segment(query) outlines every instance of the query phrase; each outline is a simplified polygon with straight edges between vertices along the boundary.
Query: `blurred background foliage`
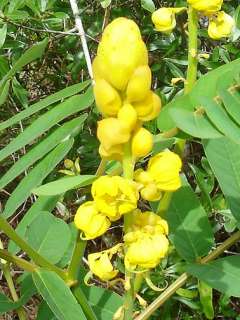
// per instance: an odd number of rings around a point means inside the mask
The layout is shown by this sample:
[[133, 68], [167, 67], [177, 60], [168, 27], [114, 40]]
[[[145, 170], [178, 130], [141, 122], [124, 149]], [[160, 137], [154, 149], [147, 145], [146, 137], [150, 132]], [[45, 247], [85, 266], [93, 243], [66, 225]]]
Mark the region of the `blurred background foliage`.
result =
[[[75, 83], [81, 82], [89, 78], [79, 36], [77, 35], [68, 0], [0, 0], [0, 80], [4, 76], [25, 50], [34, 44], [48, 37], [49, 41], [46, 51], [41, 60], [37, 60], [26, 66], [22, 71], [17, 73], [11, 83], [8, 98], [0, 107], [1, 121], [8, 119], [35, 102], [49, 95]], [[177, 17], [177, 27], [172, 34], [168, 35], [161, 34], [155, 31], [151, 22], [151, 12], [162, 6], [185, 6], [187, 1], [135, 0], [79, 0], [78, 2], [91, 56], [95, 56], [98, 43], [104, 27], [114, 18], [123, 16], [134, 19], [138, 24], [149, 50], [150, 65], [153, 73], [153, 85], [165, 104], [183, 91], [183, 82], [172, 83], [172, 78], [185, 78], [187, 66], [187, 18], [184, 14]], [[201, 145], [195, 141], [189, 143], [186, 150], [185, 173], [188, 179], [207, 211], [216, 235], [216, 242], [221, 242], [227, 238], [229, 233], [235, 230], [236, 222], [232, 215], [218, 186], [208, 163], [203, 153]], [[240, 303], [238, 299], [234, 299], [214, 291], [213, 306], [204, 303], [197, 282], [189, 279], [186, 289], [179, 290], [175, 296], [166, 303], [161, 313], [161, 319], [206, 319], [206, 315], [214, 308], [215, 314], [215, 319], [240, 319]], [[235, 17], [236, 25], [232, 38], [221, 41], [213, 41], [207, 37], [206, 27], [208, 23], [205, 17], [200, 19], [199, 53], [210, 55], [207, 59], [203, 56], [199, 62], [199, 77], [209, 71], [240, 57], [240, 11], [239, 0], [229, 0], [224, 2], [223, 10]], [[99, 116], [95, 107], [90, 107], [88, 111], [88, 115], [82, 134], [75, 139], [74, 147], [68, 157], [72, 159], [80, 158], [81, 173], [94, 174], [99, 163], [98, 149], [98, 142], [96, 138], [96, 123]], [[172, 253], [152, 275], [152, 279], [160, 286], [165, 284], [163, 279], [167, 277], [169, 283], [184, 271], [181, 259], [172, 247]], [[5, 146], [38, 116], [33, 116], [0, 133], [0, 148]], [[26, 151], [25, 147], [0, 164], [0, 169], [3, 174]], [[146, 285], [141, 292], [142, 296], [148, 301], [152, 301], [158, 294], [151, 290]], [[6, 195], [12, 191], [18, 182], [17, 178], [8, 188], [1, 191], [0, 198], [4, 204]], [[109, 232], [103, 240], [107, 246], [116, 241], [117, 233]], [[76, 200], [76, 195], [70, 195], [68, 204], [60, 208], [64, 213], [71, 208], [71, 202]], [[147, 125], [153, 133], [158, 133], [156, 124], [154, 120]], [[47, 180], [52, 180], [59, 174], [57, 169]], [[159, 319], [160, 313], [158, 312], [151, 319]], [[211, 301], [209, 295], [206, 301]]]

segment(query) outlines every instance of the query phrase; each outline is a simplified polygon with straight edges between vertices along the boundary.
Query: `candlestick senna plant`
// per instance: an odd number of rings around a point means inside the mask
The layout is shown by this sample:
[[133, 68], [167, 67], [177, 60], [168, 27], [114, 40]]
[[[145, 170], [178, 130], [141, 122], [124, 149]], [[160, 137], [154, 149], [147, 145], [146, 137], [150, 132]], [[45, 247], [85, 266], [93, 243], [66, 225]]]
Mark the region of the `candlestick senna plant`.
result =
[[[58, 123], [65, 120], [61, 125], [22, 156], [0, 179], [1, 189], [36, 162], [9, 197], [0, 216], [0, 230], [9, 240], [8, 246], [0, 241], [0, 266], [9, 288], [13, 301], [1, 293], [0, 313], [16, 310], [20, 320], [28, 319], [23, 305], [36, 293], [42, 298], [36, 319], [85, 320], [143, 320], [164, 317], [161, 306], [174, 295], [174, 299], [168, 301], [169, 306], [179, 301], [197, 310], [208, 319], [214, 319], [213, 288], [228, 296], [240, 297], [240, 260], [238, 255], [217, 258], [240, 239], [239, 230], [217, 246], [214, 241], [214, 232], [218, 227], [212, 222], [218, 208], [220, 214], [231, 217], [231, 232], [238, 227], [240, 220], [239, 207], [240, 203], [239, 166], [240, 106], [239, 86], [240, 62], [236, 60], [201, 76], [198, 65], [204, 54], [200, 49], [200, 22], [207, 18], [207, 33], [210, 41], [229, 40], [236, 27], [231, 12], [223, 11], [223, 0], [189, 0], [181, 2], [181, 7], [162, 7], [152, 11], [152, 31], [158, 37], [170, 37], [179, 26], [179, 18], [187, 21], [180, 25], [188, 44], [188, 56], [186, 76], [173, 80], [173, 84], [183, 81], [184, 91], [166, 104], [155, 84], [148, 49], [137, 23], [133, 20], [122, 16], [105, 23], [92, 63], [93, 75], [92, 84], [88, 81], [69, 87], [41, 101], [0, 124], [1, 131], [54, 103], [60, 102], [41, 115], [16, 138], [0, 151], [0, 161], [28, 144]], [[89, 114], [81, 112], [91, 106], [95, 100], [97, 117], [95, 134], [99, 143], [96, 150], [90, 150], [101, 159], [96, 174], [86, 175], [78, 156], [75, 160], [68, 159], [67, 154], [74, 154], [76, 141]], [[37, 197], [15, 228], [7, 221], [32, 193]], [[194, 163], [188, 163], [192, 142], [202, 146], [206, 156], [201, 159], [201, 169]], [[32, 61], [28, 56], [34, 53], [33, 60], [42, 55], [48, 40], [44, 40], [24, 55], [26, 64]], [[15, 287], [11, 273], [12, 265], [22, 269], [20, 297]], [[17, 61], [13, 68], [0, 82], [1, 88], [6, 88], [20, 67]], [[66, 197], [75, 197], [75, 191], [79, 192], [74, 206], [68, 208], [63, 204]], [[65, 177], [55, 180], [54, 174], [50, 175], [63, 159], [65, 164], [56, 170]], [[215, 200], [220, 192], [222, 201]], [[174, 310], [165, 310], [170, 316]], [[82, 113], [72, 120], [73, 114]], [[50, 214], [56, 208], [58, 214]], [[199, 296], [200, 302], [193, 301]], [[158, 126], [155, 131], [152, 124]], [[62, 211], [67, 211], [63, 218]]]

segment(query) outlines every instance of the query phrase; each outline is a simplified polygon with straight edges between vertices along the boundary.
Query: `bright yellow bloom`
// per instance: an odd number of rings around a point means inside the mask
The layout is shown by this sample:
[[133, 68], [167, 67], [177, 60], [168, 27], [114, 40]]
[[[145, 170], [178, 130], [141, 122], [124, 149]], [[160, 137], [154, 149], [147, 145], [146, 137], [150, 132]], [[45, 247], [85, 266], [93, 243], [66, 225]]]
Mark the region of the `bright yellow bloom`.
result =
[[137, 113], [133, 106], [131, 104], [127, 103], [122, 106], [118, 113], [118, 119], [126, 126], [129, 131], [131, 131], [135, 128], [137, 121]]
[[167, 239], [165, 235], [160, 234], [150, 235], [146, 233], [139, 233], [138, 239], [131, 243], [127, 243], [128, 247], [125, 257], [124, 263], [127, 269], [132, 270], [136, 269], [138, 267], [142, 269], [148, 269], [156, 267], [160, 262], [161, 259], [164, 258], [167, 253], [169, 244]]
[[140, 168], [141, 169], [137, 169], [134, 173], [134, 180], [139, 183], [145, 186], [146, 185], [153, 182], [153, 180], [149, 174], [149, 173]]
[[95, 78], [101, 74], [105, 80], [106, 80], [114, 87], [118, 90], [122, 91], [126, 90], [127, 85], [135, 69], [140, 66], [148, 64], [148, 55], [146, 46], [142, 40], [139, 28], [135, 22], [126, 18], [121, 17], [116, 19], [105, 28], [102, 39], [98, 47], [97, 56], [97, 66], [94, 66], [94, 76]]
[[208, 34], [210, 38], [217, 40], [226, 37], [230, 36], [231, 33], [234, 25], [234, 20], [231, 16], [227, 14], [223, 11], [219, 11], [221, 12], [217, 12], [215, 15], [211, 16], [208, 29]]
[[113, 147], [120, 144], [126, 143], [130, 138], [130, 133], [128, 128], [119, 119], [115, 118], [107, 118], [98, 122], [97, 136], [101, 143], [104, 149], [107, 151]]
[[216, 12], [220, 10], [223, 2], [223, 0], [187, 0], [190, 5], [196, 10], [200, 11], [204, 11], [206, 13], [212, 13]]
[[130, 212], [137, 208], [137, 202], [139, 198], [139, 194], [137, 189], [137, 185], [133, 181], [125, 179], [119, 176], [112, 176], [114, 177], [106, 176], [102, 176], [92, 183], [92, 195], [96, 203], [97, 209], [107, 216], [108, 216], [111, 221], [115, 221], [119, 219], [123, 214]]
[[152, 17], [152, 21], [155, 26], [156, 30], [161, 32], [170, 33], [176, 27], [176, 23], [175, 14], [180, 12], [184, 10], [186, 8], [170, 8], [163, 7], [157, 10], [158, 11], [153, 12]]
[[122, 104], [122, 102], [119, 94], [106, 80], [102, 79], [97, 79], [94, 86], [94, 93], [96, 101], [96, 103], [101, 113], [108, 116], [116, 116]]
[[92, 201], [88, 201], [80, 206], [78, 209], [74, 219], [74, 222], [77, 228], [81, 230], [85, 233], [85, 237], [88, 241], [88, 239], [93, 239], [100, 236], [105, 233], [110, 226], [111, 224], [108, 218], [104, 215], [99, 212], [94, 202]]
[[157, 187], [155, 183], [150, 183], [141, 189], [140, 193], [141, 193], [142, 198], [148, 201], [157, 201], [161, 199], [162, 194], [160, 190]]
[[113, 279], [118, 273], [118, 270], [114, 268], [111, 262], [112, 256], [117, 253], [121, 246], [121, 244], [118, 244], [112, 248], [101, 252], [98, 252], [90, 254], [88, 256], [89, 267], [92, 273], [101, 279], [101, 280], [106, 281]]
[[138, 118], [143, 121], [149, 121], [157, 117], [160, 111], [161, 107], [161, 101], [159, 96], [154, 93], [155, 92], [150, 91], [147, 95], [144, 100], [137, 102], [133, 103], [133, 105], [138, 115]]
[[159, 190], [168, 191], [174, 191], [178, 189], [181, 185], [180, 175], [179, 175], [182, 165], [180, 157], [176, 154], [170, 151], [163, 151], [150, 159], [148, 166], [147, 171], [153, 180], [156, 184]]
[[151, 133], [146, 129], [141, 127], [134, 133], [132, 140], [132, 153], [134, 157], [143, 157], [147, 155], [147, 154], [151, 152], [153, 145], [153, 137]]
[[133, 102], [140, 101], [144, 99], [150, 91], [152, 78], [151, 74], [151, 70], [148, 65], [144, 65], [146, 66], [141, 66], [136, 69], [135, 70], [129, 81], [126, 92], [128, 101]]
[[166, 236], [168, 233], [168, 226], [167, 222], [157, 215], [152, 212], [146, 212], [142, 213], [137, 209], [133, 214], [133, 224], [131, 227], [131, 231], [124, 235], [124, 241], [127, 248], [125, 258], [125, 264], [127, 269], [132, 270], [136, 269], [138, 267], [141, 269], [146, 269], [153, 268], [158, 265], [160, 261], [167, 253], [169, 244]]

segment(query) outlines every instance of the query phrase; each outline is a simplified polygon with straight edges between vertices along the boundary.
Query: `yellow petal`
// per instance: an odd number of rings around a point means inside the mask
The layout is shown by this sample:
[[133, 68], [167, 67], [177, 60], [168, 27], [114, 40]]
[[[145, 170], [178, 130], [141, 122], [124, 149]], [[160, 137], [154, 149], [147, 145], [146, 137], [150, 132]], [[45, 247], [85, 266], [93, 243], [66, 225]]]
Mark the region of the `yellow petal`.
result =
[[144, 128], [139, 128], [134, 134], [132, 140], [132, 153], [134, 157], [143, 157], [147, 155], [147, 154], [151, 152], [153, 145], [153, 137], [151, 133], [146, 129]]
[[213, 39], [218, 40], [222, 38], [230, 36], [234, 25], [234, 19], [229, 15], [222, 11], [221, 11], [217, 13], [211, 18], [210, 19], [210, 24], [209, 22], [208, 32], [209, 36]]

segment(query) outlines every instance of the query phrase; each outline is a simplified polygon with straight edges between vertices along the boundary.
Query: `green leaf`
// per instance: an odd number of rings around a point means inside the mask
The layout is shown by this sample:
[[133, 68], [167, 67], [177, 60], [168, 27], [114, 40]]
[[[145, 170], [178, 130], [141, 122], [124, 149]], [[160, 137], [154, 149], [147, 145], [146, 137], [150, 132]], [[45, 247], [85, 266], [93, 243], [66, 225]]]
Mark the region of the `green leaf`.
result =
[[43, 196], [50, 195], [52, 196], [64, 193], [69, 190], [77, 188], [86, 186], [90, 184], [94, 181], [96, 177], [92, 175], [79, 175], [81, 176], [67, 177], [45, 184], [33, 190], [33, 193]]
[[[15, 230], [20, 237], [25, 238], [25, 234], [33, 220], [39, 215], [40, 215], [44, 212], [49, 211], [51, 212], [54, 208], [59, 198], [59, 196], [41, 196], [43, 197], [39, 197], [36, 201], [31, 207], [24, 215], [20, 222], [18, 224]], [[14, 242], [10, 240], [8, 247], [8, 250], [13, 254], [17, 254], [20, 250], [20, 249]]]
[[2, 293], [0, 291], [0, 314], [4, 314], [2, 313], [8, 312], [12, 310], [14, 310], [20, 306], [20, 304], [12, 301]]
[[141, 0], [141, 4], [142, 8], [143, 8], [148, 11], [152, 13], [155, 11], [155, 5], [153, 1], [151, 0]]
[[26, 108], [28, 107], [28, 91], [24, 88], [22, 86], [17, 80], [15, 77], [12, 82], [12, 86], [13, 92], [16, 97], [23, 107]]
[[108, 6], [109, 8], [110, 3], [111, 5], [112, 0], [100, 0], [101, 5], [105, 10]]
[[239, 110], [240, 100], [239, 93], [235, 92], [229, 92], [229, 90], [221, 90], [219, 91], [220, 95], [221, 99], [222, 99], [226, 110], [231, 117], [240, 125], [240, 114]]
[[52, 133], [24, 155], [16, 162], [14, 164], [0, 179], [0, 189], [4, 188], [4, 187], [21, 173], [29, 167], [38, 160], [42, 158], [58, 144], [66, 138], [74, 135], [81, 130], [82, 125], [86, 118], [86, 114], [70, 121], [61, 126]]
[[93, 100], [93, 95], [91, 89], [84, 94], [75, 96], [70, 98], [64, 102], [58, 105], [38, 118], [28, 127], [20, 134], [14, 139], [4, 148], [0, 152], [0, 161], [32, 141], [39, 136], [65, 118], [75, 113], [88, 107], [92, 104]]
[[31, 193], [32, 189], [41, 184], [41, 183], [52, 171], [56, 166], [65, 156], [71, 148], [73, 144], [73, 139], [69, 139], [59, 145], [52, 151], [31, 170], [28, 175], [23, 178], [16, 188], [12, 193], [5, 206], [3, 214], [4, 219], [10, 217], [21, 204], [28, 198]]
[[200, 301], [203, 308], [203, 311], [207, 319], [211, 319], [210, 320], [214, 318], [213, 298], [212, 291], [213, 291], [211, 287], [209, 286], [204, 282], [203, 281], [199, 281], [198, 287], [200, 296]]
[[183, 179], [183, 184], [180, 189], [173, 193], [172, 199], [166, 216], [170, 229], [170, 238], [173, 242], [179, 254], [187, 261], [193, 261], [208, 253], [212, 246], [214, 241], [213, 234], [207, 215], [204, 209], [201, 205], [198, 199], [185, 179]]
[[40, 269], [33, 273], [33, 279], [36, 286], [39, 292], [43, 298], [48, 304], [50, 308], [55, 315], [59, 320], [87, 320], [80, 306], [69, 288], [65, 283], [58, 275], [53, 272]]
[[240, 205], [240, 145], [235, 143], [229, 139], [224, 137], [224, 138], [205, 141], [203, 143], [205, 152], [210, 165], [220, 185], [221, 189], [226, 197], [228, 201], [233, 215], [239, 223], [240, 221], [240, 213], [239, 209]]
[[39, 306], [38, 311], [38, 312], [36, 320], [57, 320], [57, 319], [54, 315], [51, 310], [48, 306], [48, 304], [44, 301], [43, 300]]
[[222, 106], [213, 100], [205, 97], [200, 98], [200, 102], [204, 109], [207, 115], [210, 120], [218, 129], [221, 132], [227, 137], [228, 137], [237, 143], [240, 143], [240, 127], [237, 126], [228, 116], [228, 115]]
[[6, 38], [7, 32], [7, 24], [4, 24], [2, 28], [0, 28], [0, 47], [1, 49], [4, 44]]
[[3, 82], [2, 86], [0, 88], [0, 106], [4, 104], [7, 98], [9, 93], [10, 81], [11, 80], [6, 80], [8, 81]]
[[186, 267], [187, 272], [192, 275], [205, 282], [210, 286], [230, 296], [240, 297], [240, 256], [230, 256], [228, 257], [222, 258], [207, 264], [201, 264], [203, 265], [195, 264], [191, 264]]
[[84, 81], [86, 82], [79, 83], [63, 89], [30, 106], [25, 110], [22, 111], [17, 114], [9, 119], [1, 123], [0, 124], [0, 131], [5, 129], [22, 120], [30, 116], [52, 104], [61, 100], [67, 98], [80, 92], [86, 88], [90, 83], [90, 81]]
[[94, 286], [89, 287], [83, 286], [82, 289], [87, 299], [95, 312], [97, 316], [98, 320], [111, 320], [113, 319], [113, 315], [115, 314], [119, 307], [123, 305], [123, 301], [122, 297], [115, 293], [115, 292], [102, 288]]
[[50, 262], [54, 264], [58, 263], [63, 256], [70, 243], [71, 239], [71, 232], [68, 225], [61, 219], [55, 217], [51, 213], [45, 212], [40, 215], [31, 223], [27, 232], [26, 237], [28, 242], [38, 253], [46, 258]]

